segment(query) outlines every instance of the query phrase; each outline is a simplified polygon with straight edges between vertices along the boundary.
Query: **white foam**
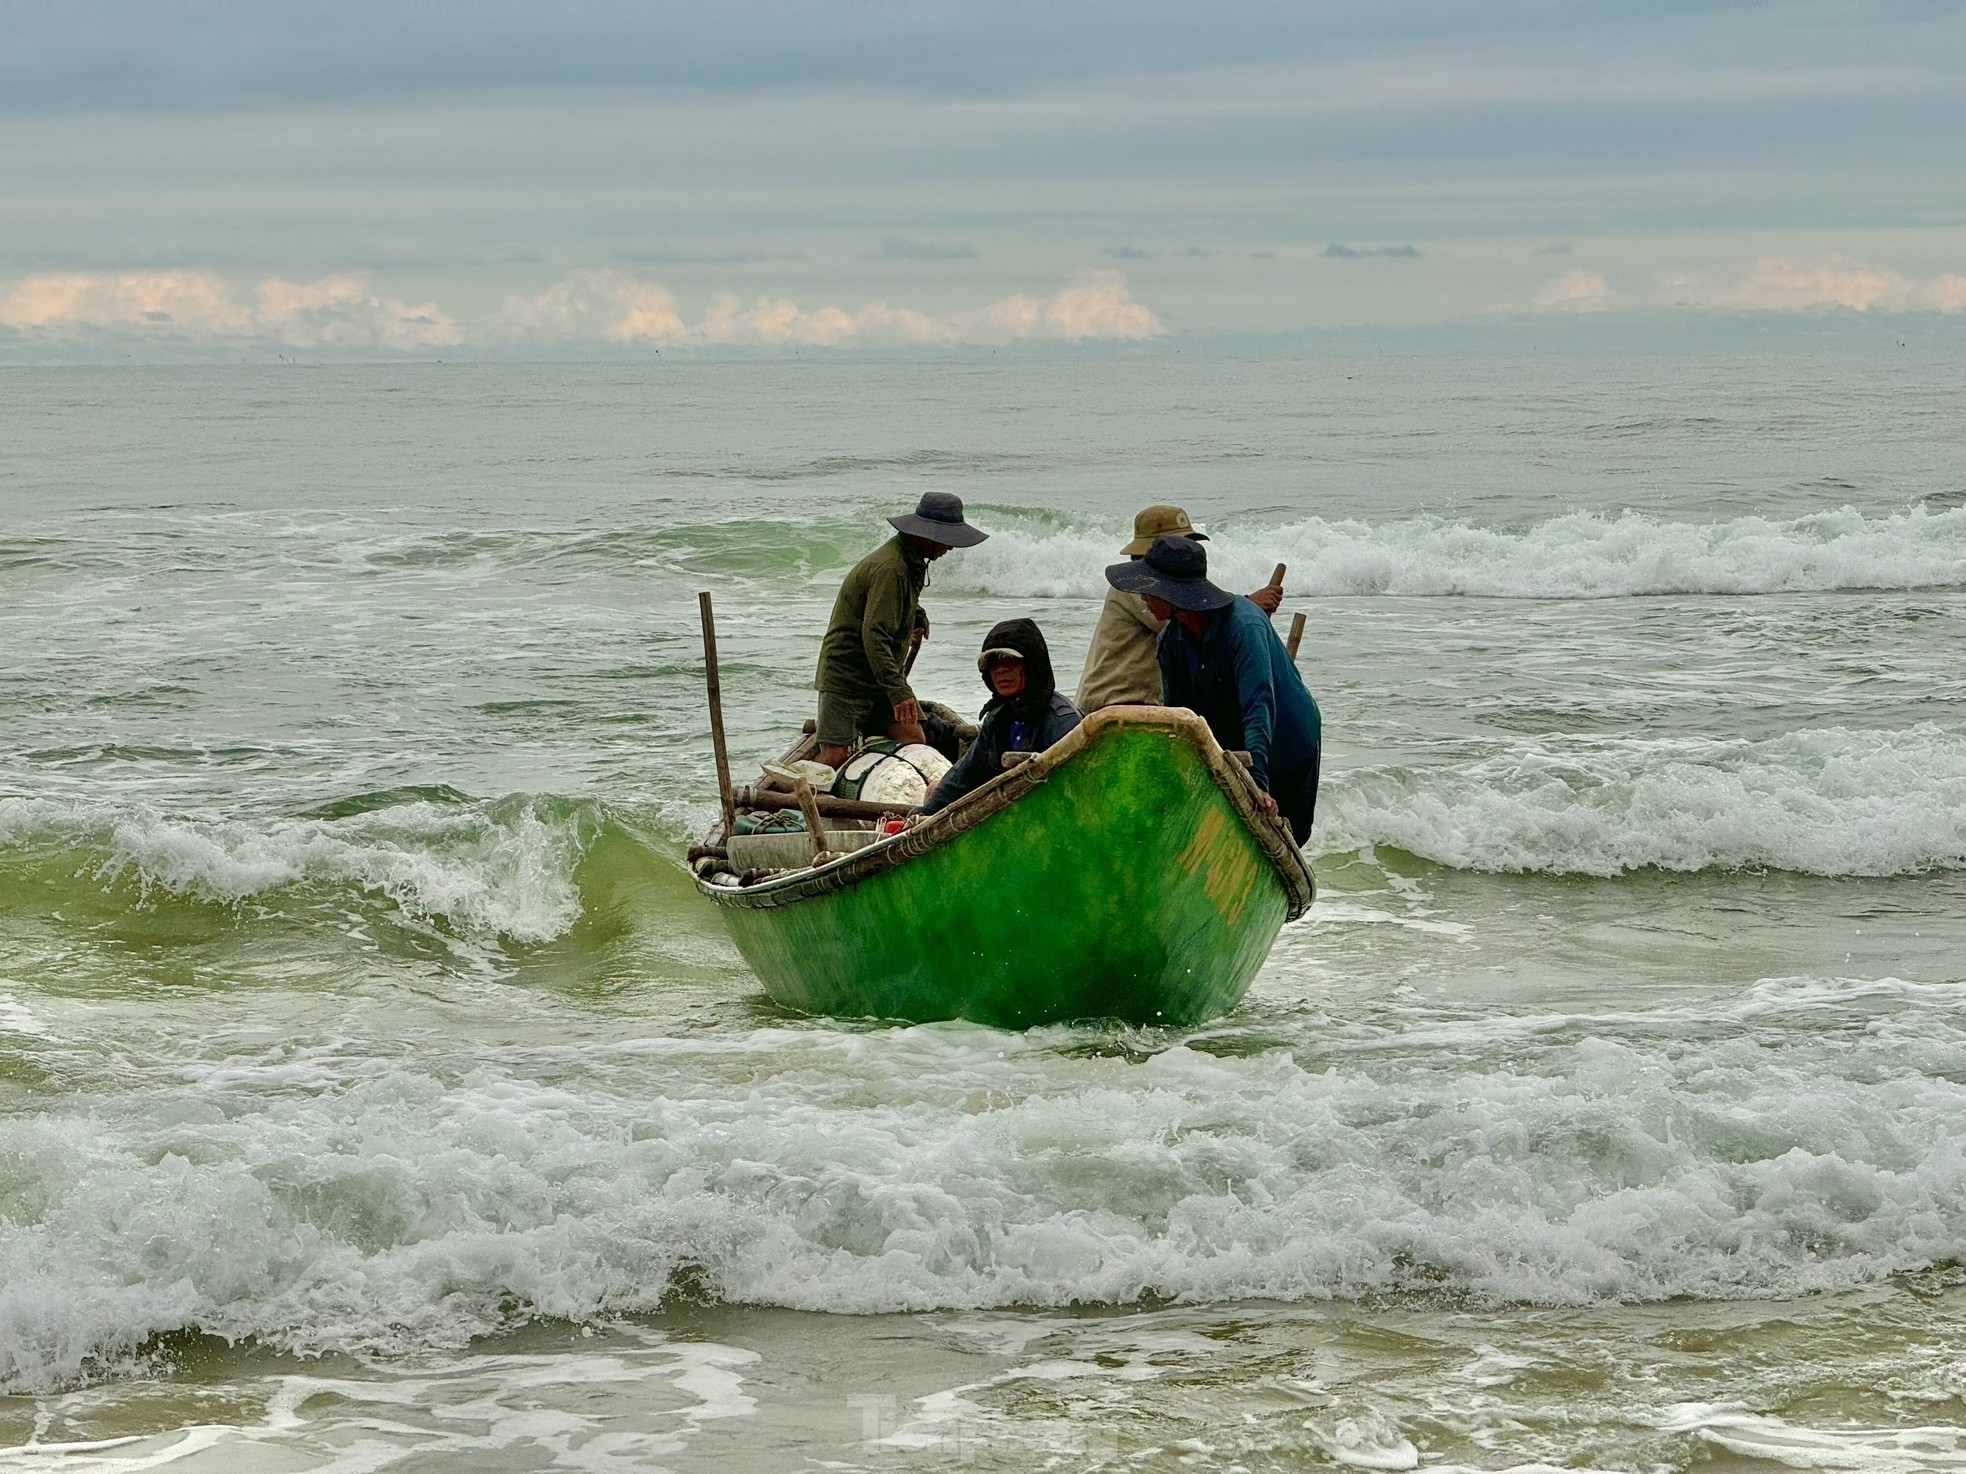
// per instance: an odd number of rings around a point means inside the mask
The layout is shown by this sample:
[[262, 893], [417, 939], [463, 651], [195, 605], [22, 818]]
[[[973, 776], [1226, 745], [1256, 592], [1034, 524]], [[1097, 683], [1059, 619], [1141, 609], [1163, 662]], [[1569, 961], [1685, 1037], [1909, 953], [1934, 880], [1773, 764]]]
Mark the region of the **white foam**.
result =
[[[20, 1003], [6, 991], [0, 991], [0, 1033], [41, 1036], [48, 1032], [46, 1024], [38, 1018], [24, 1005]], [[0, 987], [20, 987], [18, 983], [11, 979], [0, 978]]]
[[[757, 1353], [709, 1342], [670, 1342], [643, 1332], [647, 1345], [608, 1352], [562, 1351], [546, 1355], [494, 1354], [447, 1359], [383, 1377], [294, 1375], [261, 1378], [228, 1387], [228, 1401], [243, 1405], [264, 1398], [259, 1421], [191, 1425], [155, 1435], [69, 1442], [38, 1437], [24, 1446], [0, 1451], [0, 1467], [89, 1471], [93, 1474], [168, 1467], [217, 1451], [195, 1467], [287, 1467], [300, 1458], [317, 1474], [352, 1474], [438, 1462], [466, 1468], [489, 1464], [591, 1471], [672, 1469], [705, 1422], [754, 1414], [756, 1401], [741, 1388]], [[605, 1413], [593, 1406], [596, 1387], [619, 1388], [620, 1400]]]
[[169, 894], [235, 905], [298, 886], [352, 889], [388, 900], [408, 919], [445, 922], [457, 935], [488, 942], [503, 937], [533, 944], [564, 934], [581, 913], [574, 871], [592, 836], [594, 817], [583, 811], [542, 814], [530, 800], [446, 805], [418, 801], [339, 818], [234, 819], [213, 815], [168, 815], [147, 806], [119, 808], [62, 799], [0, 799], [0, 844], [12, 848], [57, 841], [96, 852], [90, 873], [99, 883], [132, 882], [143, 899]]
[[[1520, 598], [1604, 598], [1667, 594], [1738, 594], [1966, 586], [1966, 507], [1933, 511], [1920, 504], [1900, 513], [1875, 516], [1847, 507], [1786, 520], [1749, 516], [1708, 523], [1662, 521], [1642, 514], [1569, 513], [1516, 531], [1430, 517], [1380, 523], [1316, 518], [1238, 531], [1225, 526], [1211, 546], [1211, 577], [1244, 592], [1267, 582], [1275, 561], [1289, 564], [1289, 589], [1298, 596], [1449, 595]], [[1116, 523], [1091, 528], [1033, 533], [1010, 526], [938, 573], [938, 584], [1014, 597], [1104, 597], [1103, 567], [1115, 561], [1128, 534]]]
[[1966, 1431], [1956, 1426], [1871, 1427], [1847, 1426], [1824, 1428], [1801, 1427], [1777, 1416], [1754, 1413], [1739, 1406], [1684, 1402], [1669, 1409], [1655, 1424], [1664, 1433], [1689, 1433], [1739, 1456], [1806, 1469], [1866, 1470], [1884, 1474], [1920, 1474], [1943, 1469], [1966, 1469]]
[[1376, 844], [1392, 846], [1451, 867], [1490, 871], [1537, 871], [1608, 876], [1646, 866], [1687, 872], [1718, 867], [1768, 867], [1829, 876], [1884, 876], [1966, 866], [1966, 736], [1934, 723], [1896, 730], [1823, 727], [1765, 740], [1548, 738], [1526, 741], [1481, 761], [1424, 768], [1365, 768], [1334, 774], [1321, 792], [1315, 848], [1339, 854]]
[[1722, 1007], [1528, 1021], [1515, 1030], [1412, 1008], [1374, 1033], [1305, 1031], [1306, 1064], [1284, 1048], [1242, 1057], [1171, 1048], [1143, 1062], [1083, 1056], [1064, 1032], [1016, 1037], [965, 1025], [870, 1032], [776, 1029], [696, 1055], [585, 1042], [565, 1052], [477, 1050], [477, 1068], [440, 1076], [416, 1061], [324, 1052], [306, 1062], [252, 1057], [178, 1065], [111, 1109], [80, 1098], [34, 1116], [0, 1117], [0, 1158], [28, 1174], [0, 1231], [0, 1379], [33, 1387], [129, 1356], [148, 1335], [186, 1326], [302, 1352], [450, 1347], [532, 1316], [574, 1319], [657, 1309], [677, 1272], [734, 1301], [853, 1313], [1134, 1301], [1149, 1295], [1204, 1301], [1429, 1291], [1538, 1303], [1807, 1294], [1966, 1256], [1966, 1025], [1956, 988], [1819, 980], [1767, 985]]

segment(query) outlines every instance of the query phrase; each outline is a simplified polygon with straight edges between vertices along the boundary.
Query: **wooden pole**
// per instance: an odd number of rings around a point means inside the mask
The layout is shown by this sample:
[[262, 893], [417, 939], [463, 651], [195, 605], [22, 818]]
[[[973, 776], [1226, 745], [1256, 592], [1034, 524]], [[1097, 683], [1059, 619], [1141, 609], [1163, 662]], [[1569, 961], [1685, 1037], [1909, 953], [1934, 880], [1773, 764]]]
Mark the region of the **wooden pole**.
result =
[[827, 836], [815, 794], [808, 781], [802, 777], [795, 777], [793, 784], [793, 796], [802, 813], [811, 838], [814, 866], [822, 864], [830, 857], [827, 846]]
[[[822, 816], [852, 819], [877, 819], [893, 815], [908, 815], [917, 805], [840, 798], [825, 794], [813, 794], [813, 803]], [[745, 785], [735, 790], [735, 802], [747, 809], [766, 810], [803, 809], [797, 796], [791, 792]]]
[[706, 683], [720, 802], [726, 843], [736, 833], [736, 818], [722, 708], [718, 655], [711, 593], [699, 592], [699, 607], [705, 656]]
[[1287, 564], [1279, 563], [1275, 567], [1269, 586], [1281, 588], [1283, 584], [1287, 568]]
[[1302, 612], [1294, 613], [1286, 645], [1287, 652], [1293, 663], [1297, 658], [1308, 617]]

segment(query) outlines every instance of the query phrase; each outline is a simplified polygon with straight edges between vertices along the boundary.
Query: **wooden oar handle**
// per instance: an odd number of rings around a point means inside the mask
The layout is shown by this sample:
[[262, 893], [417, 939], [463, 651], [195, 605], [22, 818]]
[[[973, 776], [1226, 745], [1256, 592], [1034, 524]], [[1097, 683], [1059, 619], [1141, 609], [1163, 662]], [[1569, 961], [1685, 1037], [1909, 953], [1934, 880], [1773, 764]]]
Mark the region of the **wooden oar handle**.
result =
[[1275, 566], [1269, 586], [1281, 588], [1283, 584], [1287, 568], [1286, 564], [1280, 563]]

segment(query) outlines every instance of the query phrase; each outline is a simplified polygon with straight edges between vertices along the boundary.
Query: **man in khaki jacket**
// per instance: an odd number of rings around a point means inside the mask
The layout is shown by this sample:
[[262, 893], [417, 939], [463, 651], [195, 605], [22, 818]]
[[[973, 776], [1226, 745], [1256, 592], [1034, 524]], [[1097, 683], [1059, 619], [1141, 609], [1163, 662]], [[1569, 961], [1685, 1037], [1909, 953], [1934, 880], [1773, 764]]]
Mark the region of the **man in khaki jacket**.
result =
[[[1086, 714], [1103, 707], [1124, 704], [1161, 704], [1162, 686], [1157, 657], [1157, 640], [1164, 623], [1150, 612], [1142, 596], [1110, 587], [1094, 633], [1076, 695], [1076, 705]], [[1133, 540], [1120, 550], [1127, 558], [1141, 558], [1161, 536], [1179, 536], [1206, 542], [1206, 533], [1194, 526], [1184, 509], [1170, 505], [1154, 505], [1136, 515]], [[1271, 584], [1248, 596], [1266, 614], [1274, 614], [1281, 602], [1282, 589]]]

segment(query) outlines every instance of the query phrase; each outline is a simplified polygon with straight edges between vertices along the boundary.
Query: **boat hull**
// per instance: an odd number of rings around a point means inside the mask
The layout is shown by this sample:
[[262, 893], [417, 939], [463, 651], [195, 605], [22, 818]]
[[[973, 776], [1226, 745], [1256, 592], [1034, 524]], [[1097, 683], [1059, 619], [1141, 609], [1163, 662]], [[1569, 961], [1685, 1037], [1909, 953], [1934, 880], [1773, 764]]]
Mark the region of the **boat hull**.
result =
[[839, 863], [830, 885], [825, 866], [797, 880], [735, 890], [704, 887], [724, 911], [733, 940], [775, 1001], [799, 1012], [923, 1021], [958, 1018], [1014, 1029], [1067, 1019], [1111, 1018], [1169, 1025], [1188, 1025], [1232, 1009], [1260, 969], [1284, 922], [1310, 902], [1309, 873], [1285, 836], [1281, 861], [1274, 823], [1255, 814], [1242, 773], [1231, 769], [1195, 718], [1152, 710], [1152, 720], [1096, 717], [1025, 773], [1014, 773], [932, 822]]

